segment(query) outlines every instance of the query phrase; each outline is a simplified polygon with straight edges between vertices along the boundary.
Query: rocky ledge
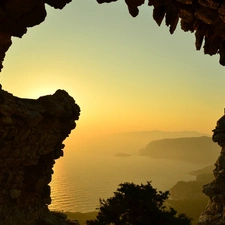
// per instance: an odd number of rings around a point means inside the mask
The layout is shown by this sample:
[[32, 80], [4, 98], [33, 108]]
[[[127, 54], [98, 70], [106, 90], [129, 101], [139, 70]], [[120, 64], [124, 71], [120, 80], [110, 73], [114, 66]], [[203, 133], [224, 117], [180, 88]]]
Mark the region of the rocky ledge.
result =
[[59, 213], [53, 213], [49, 211], [48, 206], [51, 202], [49, 182], [50, 183], [52, 177], [54, 161], [63, 155], [64, 140], [76, 126], [75, 121], [79, 119], [80, 109], [71, 96], [64, 90], [58, 90], [52, 95], [45, 96], [41, 97], [36, 100], [19, 98], [1, 89], [0, 92], [0, 183], [0, 225], [55, 225], [76, 224], [76, 223], [66, 221], [66, 217]]

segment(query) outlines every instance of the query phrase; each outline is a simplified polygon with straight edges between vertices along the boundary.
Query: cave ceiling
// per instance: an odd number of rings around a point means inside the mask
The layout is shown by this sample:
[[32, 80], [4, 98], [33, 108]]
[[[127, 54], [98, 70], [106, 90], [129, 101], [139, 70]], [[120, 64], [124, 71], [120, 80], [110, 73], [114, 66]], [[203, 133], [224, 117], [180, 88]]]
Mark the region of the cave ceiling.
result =
[[[170, 33], [173, 34], [178, 25], [184, 32], [192, 32], [195, 37], [195, 42], [196, 50], [203, 49], [204, 53], [212, 56], [216, 54], [220, 55], [219, 63], [225, 67], [225, 0], [150, 0], [146, 1], [142, 0], [125, 0], [130, 14], [134, 17], [138, 16], [139, 12], [138, 7], [144, 4], [148, 4], [149, 8], [149, 13], [152, 13], [153, 8], [153, 18], [160, 27], [163, 20], [168, 28]], [[2, 68], [5, 55], [12, 43], [11, 39], [12, 36], [21, 38], [27, 31], [27, 28], [32, 27], [39, 24], [45, 20], [47, 14], [46, 12], [45, 5], [47, 4], [57, 9], [61, 9], [68, 3], [72, 1], [70, 0], [0, 0], [0, 71]], [[98, 4], [114, 2], [118, 0], [97, 0]]]

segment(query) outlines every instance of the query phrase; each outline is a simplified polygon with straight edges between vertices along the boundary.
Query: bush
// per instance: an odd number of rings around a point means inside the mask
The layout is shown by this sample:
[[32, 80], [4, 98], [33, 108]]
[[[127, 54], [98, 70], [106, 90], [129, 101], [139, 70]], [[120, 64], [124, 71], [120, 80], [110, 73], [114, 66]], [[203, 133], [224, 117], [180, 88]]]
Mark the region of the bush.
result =
[[164, 201], [168, 199], [169, 193], [168, 191], [164, 192], [158, 191], [152, 187], [151, 182], [147, 182], [146, 186], [145, 184], [137, 185], [133, 183], [126, 183], [120, 184], [116, 192], [114, 192], [114, 196], [105, 200], [100, 199], [100, 207], [96, 219], [87, 221], [87, 225], [190, 225], [192, 220], [184, 214], [177, 215], [177, 211], [172, 208], [166, 208], [164, 205]]

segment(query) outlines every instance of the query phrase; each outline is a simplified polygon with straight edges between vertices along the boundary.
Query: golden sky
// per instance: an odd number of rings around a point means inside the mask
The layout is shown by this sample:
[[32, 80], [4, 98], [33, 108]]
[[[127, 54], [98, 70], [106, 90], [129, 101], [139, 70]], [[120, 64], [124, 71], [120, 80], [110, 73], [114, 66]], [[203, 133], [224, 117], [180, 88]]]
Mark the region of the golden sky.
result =
[[160, 29], [152, 18], [152, 8], [146, 5], [140, 8], [140, 14], [136, 19], [130, 16], [124, 3], [120, 2], [100, 5], [94, 0], [74, 0], [61, 11], [47, 7], [48, 15], [46, 21], [40, 25], [29, 29], [22, 39], [13, 38], [13, 45], [7, 53], [4, 63], [4, 68], [0, 75], [0, 81], [4, 89], [19, 97], [36, 98], [41, 95], [52, 94], [58, 89], [65, 89], [74, 98], [81, 108], [81, 115], [74, 133], [83, 138], [116, 132], [152, 130], [176, 131], [185, 130], [193, 130], [210, 134], [217, 120], [222, 116], [225, 105], [225, 68], [219, 65], [217, 56], [205, 56], [203, 51], [197, 52], [194, 45], [194, 34], [185, 33], [178, 27], [174, 34], [170, 35], [168, 29], [163, 22]]

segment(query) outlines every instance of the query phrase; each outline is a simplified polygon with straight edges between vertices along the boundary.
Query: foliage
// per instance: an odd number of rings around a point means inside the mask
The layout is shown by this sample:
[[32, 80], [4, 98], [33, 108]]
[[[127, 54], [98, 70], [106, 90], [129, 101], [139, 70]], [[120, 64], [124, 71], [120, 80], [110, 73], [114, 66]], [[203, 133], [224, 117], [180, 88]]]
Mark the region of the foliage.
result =
[[126, 183], [120, 184], [116, 192], [114, 192], [114, 196], [105, 200], [100, 198], [100, 206], [98, 214], [96, 219], [87, 221], [87, 225], [191, 225], [191, 220], [185, 214], [181, 214], [177, 215], [177, 211], [172, 208], [167, 209], [164, 205], [164, 201], [168, 199], [169, 193], [168, 191], [164, 192], [158, 191], [152, 187], [151, 183], [148, 181], [146, 185], [137, 185], [133, 183]]

